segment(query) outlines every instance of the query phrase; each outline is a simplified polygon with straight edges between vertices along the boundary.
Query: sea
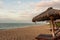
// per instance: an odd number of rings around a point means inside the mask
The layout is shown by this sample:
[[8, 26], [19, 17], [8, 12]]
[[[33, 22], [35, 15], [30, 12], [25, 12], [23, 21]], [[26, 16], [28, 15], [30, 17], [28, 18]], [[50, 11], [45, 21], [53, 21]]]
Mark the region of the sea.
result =
[[31, 26], [38, 25], [42, 25], [42, 23], [36, 23], [38, 24], [32, 23], [0, 23], [0, 29], [9, 29], [18, 28], [22, 28]]
[[40, 24], [30, 23], [0, 23], [0, 29], [9, 29], [18, 28], [22, 28], [35, 25], [39, 25]]

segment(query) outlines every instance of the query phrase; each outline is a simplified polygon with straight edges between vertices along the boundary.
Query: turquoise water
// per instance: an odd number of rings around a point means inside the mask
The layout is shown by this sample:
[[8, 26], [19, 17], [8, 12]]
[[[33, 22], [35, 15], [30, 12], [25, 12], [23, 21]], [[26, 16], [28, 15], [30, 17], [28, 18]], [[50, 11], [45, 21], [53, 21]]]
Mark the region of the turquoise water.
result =
[[24, 27], [36, 25], [40, 25], [40, 24], [28, 23], [0, 23], [0, 29], [7, 29], [18, 28], [23, 28]]

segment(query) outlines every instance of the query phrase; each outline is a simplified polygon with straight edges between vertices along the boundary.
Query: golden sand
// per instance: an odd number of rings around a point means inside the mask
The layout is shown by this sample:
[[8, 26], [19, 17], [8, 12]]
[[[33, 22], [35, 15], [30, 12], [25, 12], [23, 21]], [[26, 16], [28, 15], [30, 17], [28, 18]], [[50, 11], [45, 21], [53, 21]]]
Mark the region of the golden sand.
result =
[[50, 33], [49, 28], [49, 26], [47, 25], [43, 25], [45, 26], [34, 26], [22, 28], [11, 29], [5, 30], [0, 30], [0, 40], [35, 40], [35, 37], [39, 35], [40, 34], [46, 34]]

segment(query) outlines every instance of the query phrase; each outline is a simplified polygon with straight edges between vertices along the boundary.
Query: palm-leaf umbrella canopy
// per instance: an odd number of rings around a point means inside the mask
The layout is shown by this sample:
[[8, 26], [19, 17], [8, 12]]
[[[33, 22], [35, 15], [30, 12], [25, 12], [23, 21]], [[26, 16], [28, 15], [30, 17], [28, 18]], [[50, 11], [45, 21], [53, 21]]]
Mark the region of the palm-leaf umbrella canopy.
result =
[[52, 26], [52, 33], [53, 39], [55, 36], [56, 38], [54, 29], [55, 27], [54, 20], [59, 19], [60, 19], [60, 10], [56, 9], [54, 9], [51, 7], [50, 6], [47, 10], [33, 18], [32, 21], [33, 22], [44, 21], [48, 21], [49, 19]]
[[54, 9], [51, 7], [50, 6], [47, 10], [33, 18], [32, 20], [33, 22], [40, 21], [50, 20], [50, 16], [53, 16], [55, 18], [52, 20], [60, 19], [60, 10]]

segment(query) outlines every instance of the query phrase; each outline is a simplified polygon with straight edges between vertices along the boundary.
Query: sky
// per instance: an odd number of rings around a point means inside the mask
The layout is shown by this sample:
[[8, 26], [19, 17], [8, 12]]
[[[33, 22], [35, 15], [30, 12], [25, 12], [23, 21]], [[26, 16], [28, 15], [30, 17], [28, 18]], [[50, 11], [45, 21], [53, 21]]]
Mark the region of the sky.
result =
[[27, 22], [31, 22], [33, 17], [39, 14], [44, 11], [49, 7], [54, 7], [52, 8], [60, 9], [60, 0], [0, 0], [0, 23], [12, 23], [10, 22], [14, 23]]

